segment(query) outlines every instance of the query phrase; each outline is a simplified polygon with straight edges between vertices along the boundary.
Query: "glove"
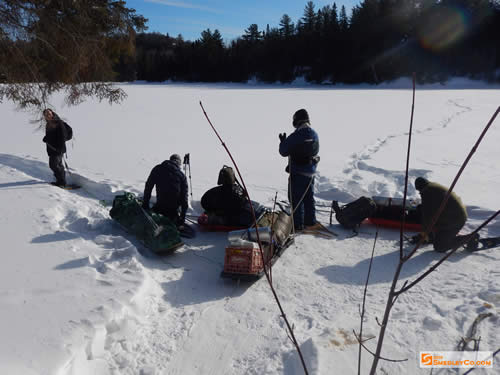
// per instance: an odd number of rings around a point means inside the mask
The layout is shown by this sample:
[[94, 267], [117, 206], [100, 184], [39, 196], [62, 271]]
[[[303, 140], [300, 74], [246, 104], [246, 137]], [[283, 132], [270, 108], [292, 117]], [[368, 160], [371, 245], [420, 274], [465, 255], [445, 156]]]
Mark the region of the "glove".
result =
[[283, 142], [286, 138], [286, 133], [280, 133], [279, 136], [280, 142]]
[[418, 234], [411, 237], [410, 242], [410, 243], [415, 244], [421, 241], [421, 239], [423, 244], [429, 243], [429, 236], [424, 232], [422, 232]]
[[185, 217], [183, 216], [179, 216], [176, 221], [176, 226], [179, 228], [183, 226], [185, 221]]
[[42, 142], [46, 143], [46, 136], [44, 136], [42, 140]]

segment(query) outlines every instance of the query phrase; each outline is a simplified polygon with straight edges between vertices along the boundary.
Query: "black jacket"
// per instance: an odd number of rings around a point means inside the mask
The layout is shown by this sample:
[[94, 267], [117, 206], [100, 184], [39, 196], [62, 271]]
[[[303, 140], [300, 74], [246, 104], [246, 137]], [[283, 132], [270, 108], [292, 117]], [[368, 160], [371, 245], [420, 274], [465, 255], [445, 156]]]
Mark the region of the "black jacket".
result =
[[152, 189], [156, 184], [156, 190], [157, 202], [155, 206], [156, 211], [163, 214], [168, 217], [173, 218], [176, 214], [178, 207], [181, 206], [181, 212], [180, 219], [184, 221], [188, 205], [188, 189], [187, 180], [184, 174], [178, 166], [170, 160], [167, 160], [153, 168], [146, 182], [144, 192], [143, 205], [149, 208], [149, 203], [151, 196]]
[[[252, 211], [249, 203], [241, 187], [236, 184], [230, 185], [220, 185], [210, 189], [201, 197], [201, 204], [203, 208], [207, 213], [215, 215], [223, 219], [223, 225], [236, 226], [250, 226], [253, 221]], [[255, 210], [259, 203], [254, 202], [254, 208]]]
[[65, 122], [58, 118], [52, 121], [57, 125], [53, 127], [46, 126], [46, 134], [43, 140], [47, 145], [46, 149], [49, 156], [54, 156], [63, 154], [66, 152], [66, 148], [65, 144], [66, 140], [66, 135]]
[[219, 185], [205, 192], [201, 199], [201, 204], [204, 210], [207, 212], [213, 213], [220, 216], [230, 216], [239, 214], [241, 210], [245, 208], [247, 200], [242, 189], [236, 184], [230, 185]]

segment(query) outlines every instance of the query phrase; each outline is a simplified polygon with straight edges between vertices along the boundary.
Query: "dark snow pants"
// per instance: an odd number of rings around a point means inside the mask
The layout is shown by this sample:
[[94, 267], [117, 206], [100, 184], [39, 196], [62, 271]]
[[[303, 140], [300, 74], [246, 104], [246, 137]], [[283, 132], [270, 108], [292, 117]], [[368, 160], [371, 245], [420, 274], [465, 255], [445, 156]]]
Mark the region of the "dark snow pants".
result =
[[291, 205], [295, 211], [293, 216], [294, 222], [295, 230], [302, 230], [306, 226], [310, 226], [316, 224], [316, 222], [314, 192], [314, 177], [306, 176], [299, 174], [292, 174], [289, 178], [289, 189], [288, 193]]
[[56, 179], [56, 183], [61, 185], [65, 185], [66, 183], [65, 176], [65, 172], [63, 164], [63, 154], [57, 154], [55, 155], [50, 155], [49, 158], [49, 166], [50, 168], [53, 172]]
[[433, 234], [432, 243], [433, 241], [434, 250], [438, 252], [444, 252], [459, 246], [464, 242], [464, 238], [468, 236], [461, 235], [457, 235], [465, 223], [465, 220], [463, 223], [459, 223], [452, 227], [444, 229], [437, 229]]

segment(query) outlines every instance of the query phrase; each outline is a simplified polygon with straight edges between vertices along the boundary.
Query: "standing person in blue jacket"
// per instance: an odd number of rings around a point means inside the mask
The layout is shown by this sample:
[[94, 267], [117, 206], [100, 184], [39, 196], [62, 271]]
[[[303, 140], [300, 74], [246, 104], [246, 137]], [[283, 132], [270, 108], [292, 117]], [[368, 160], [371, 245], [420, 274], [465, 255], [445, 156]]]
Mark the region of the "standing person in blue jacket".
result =
[[181, 170], [182, 161], [178, 154], [172, 154], [169, 159], [154, 167], [151, 172], [146, 182], [144, 191], [143, 204], [144, 209], [149, 210], [149, 206], [152, 189], [156, 184], [156, 189], [157, 203], [152, 207], [153, 211], [161, 214], [172, 220], [179, 228], [184, 225], [186, 213], [188, 206], [188, 186], [186, 177]]
[[314, 196], [314, 184], [316, 168], [319, 161], [319, 138], [316, 132], [311, 128], [308, 112], [304, 109], [299, 109], [293, 116], [293, 124], [295, 131], [287, 137], [285, 132], [279, 135], [280, 142], [279, 149], [279, 153], [285, 157], [289, 157], [289, 164], [285, 170], [290, 174], [288, 193], [292, 208], [295, 211], [293, 215], [295, 230], [299, 231], [316, 225], [315, 203]]

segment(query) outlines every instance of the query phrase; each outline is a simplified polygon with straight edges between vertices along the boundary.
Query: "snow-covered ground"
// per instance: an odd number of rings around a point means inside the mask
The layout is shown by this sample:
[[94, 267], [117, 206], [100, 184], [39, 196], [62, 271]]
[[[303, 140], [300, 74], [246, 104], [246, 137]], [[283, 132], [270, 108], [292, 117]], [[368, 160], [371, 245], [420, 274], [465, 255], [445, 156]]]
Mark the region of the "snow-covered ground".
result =
[[[0, 234], [2, 241], [0, 276], [0, 374], [78, 375], [83, 374], [259, 374], [299, 374], [303, 372], [265, 279], [248, 285], [220, 279], [226, 238], [222, 233], [200, 233], [171, 256], [159, 257], [149, 252], [111, 220], [108, 213], [113, 196], [125, 190], [141, 194], [150, 169], [173, 153], [190, 153], [193, 196], [191, 215], [200, 214], [200, 195], [215, 185], [220, 167], [231, 162], [210, 128], [199, 106], [200, 100], [238, 163], [252, 198], [270, 206], [277, 191], [279, 199], [286, 199], [285, 159], [278, 156], [278, 132], [292, 132], [291, 117], [296, 109], [306, 108], [320, 137], [321, 159], [316, 186], [317, 205], [329, 205], [333, 198], [345, 203], [363, 195], [402, 196], [411, 105], [411, 82], [404, 80], [381, 88], [308, 86], [131, 84], [122, 86], [129, 98], [120, 106], [89, 101], [75, 108], [63, 107], [60, 98], [54, 98], [54, 109], [73, 126], [74, 140], [68, 143], [69, 181], [84, 185], [79, 191], [65, 191], [46, 184], [53, 179], [42, 140], [43, 132], [28, 122], [31, 115], [16, 111], [10, 103], [0, 104], [3, 132], [0, 142]], [[358, 347], [352, 332], [359, 329], [359, 308], [376, 229], [365, 225], [357, 238], [335, 224], [330, 228], [340, 234], [335, 240], [300, 235], [273, 268], [273, 282], [304, 353], [310, 374], [356, 374]], [[379, 374], [418, 374], [431, 372], [419, 369], [418, 351], [453, 351], [480, 312], [491, 312], [494, 316], [480, 323], [481, 350], [496, 351], [500, 345], [500, 292], [499, 249], [493, 249], [471, 255], [459, 251], [419, 285], [399, 298], [393, 309], [382, 356], [409, 360], [400, 363], [380, 362]], [[410, 172], [411, 184], [418, 175], [449, 185], [486, 123], [500, 104], [500, 88], [461, 82], [456, 86], [417, 87]], [[463, 231], [469, 231], [498, 209], [500, 122], [497, 118], [455, 189], [467, 205], [470, 218]], [[397, 260], [399, 232], [380, 229], [368, 295], [365, 334], [376, 336]], [[414, 279], [440, 258], [431, 248], [423, 248], [403, 269], [401, 281]], [[500, 235], [500, 219], [481, 232], [486, 236]], [[370, 368], [371, 356], [365, 351], [362, 362], [363, 374]], [[500, 370], [499, 358], [493, 368], [474, 373], [497, 374]], [[320, 207], [319, 219], [327, 225], [330, 213]], [[409, 185], [409, 196], [417, 196], [413, 184]], [[373, 350], [376, 339], [366, 342]]]

